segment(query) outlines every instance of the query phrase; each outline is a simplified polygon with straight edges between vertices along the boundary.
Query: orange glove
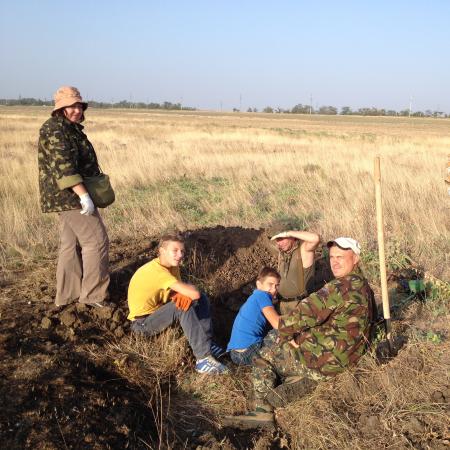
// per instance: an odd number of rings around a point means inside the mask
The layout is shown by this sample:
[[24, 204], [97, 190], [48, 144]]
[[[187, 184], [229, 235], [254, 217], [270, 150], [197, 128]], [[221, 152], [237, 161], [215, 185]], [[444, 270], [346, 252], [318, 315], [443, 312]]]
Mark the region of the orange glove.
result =
[[176, 303], [176, 308], [185, 311], [187, 311], [190, 307], [193, 301], [191, 298], [180, 293], [173, 291], [170, 297], [172, 301]]

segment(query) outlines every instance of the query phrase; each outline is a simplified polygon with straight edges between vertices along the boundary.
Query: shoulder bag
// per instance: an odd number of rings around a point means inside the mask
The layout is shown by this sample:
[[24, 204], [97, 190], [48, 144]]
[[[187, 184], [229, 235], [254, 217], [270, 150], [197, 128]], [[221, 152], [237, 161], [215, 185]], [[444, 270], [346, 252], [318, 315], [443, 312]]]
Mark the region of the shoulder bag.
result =
[[100, 174], [95, 176], [87, 177], [83, 177], [83, 182], [95, 206], [100, 208], [104, 208], [112, 204], [115, 200], [115, 194], [113, 189], [111, 185], [109, 176], [101, 171], [100, 167]]

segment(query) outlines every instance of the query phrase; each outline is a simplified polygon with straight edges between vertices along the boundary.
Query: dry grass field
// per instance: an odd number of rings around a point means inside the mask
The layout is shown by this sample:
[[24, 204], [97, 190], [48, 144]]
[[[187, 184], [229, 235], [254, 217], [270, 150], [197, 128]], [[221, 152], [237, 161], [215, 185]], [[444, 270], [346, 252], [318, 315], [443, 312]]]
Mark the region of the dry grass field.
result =
[[[0, 439], [7, 448], [57, 449], [61, 448], [212, 449], [444, 449], [449, 445], [448, 416], [450, 400], [449, 357], [449, 309], [450, 201], [443, 181], [450, 139], [449, 119], [435, 119], [186, 112], [161, 112], [137, 110], [87, 110], [86, 131], [96, 150], [103, 170], [111, 176], [118, 200], [102, 212], [111, 240], [111, 297], [118, 307], [112, 312], [92, 312], [82, 305], [69, 306], [62, 313], [52, 309], [56, 252], [58, 244], [58, 215], [40, 213], [37, 177], [37, 141], [39, 129], [51, 109], [0, 107], [0, 256], [2, 292], [0, 296], [0, 401], [6, 406], [0, 414]], [[165, 229], [174, 227], [187, 232], [188, 252], [184, 272], [210, 296], [218, 342], [225, 344], [239, 304], [251, 290], [254, 276], [261, 265], [271, 263], [264, 234], [259, 231], [275, 218], [294, 218], [300, 226], [319, 232], [324, 240], [346, 234], [362, 241], [364, 267], [379, 300], [373, 165], [375, 155], [381, 155], [386, 243], [396, 357], [387, 359], [381, 331], [372, 350], [355, 369], [319, 386], [314, 393], [277, 410], [278, 431], [241, 432], [223, 427], [220, 416], [244, 412], [251, 407], [248, 370], [232, 367], [232, 374], [213, 379], [193, 373], [193, 358], [185, 338], [175, 326], [152, 340], [130, 335], [126, 323], [126, 290], [133, 271], [155, 255], [155, 238]], [[429, 274], [426, 294], [409, 299], [395, 282], [395, 276], [412, 273]]]
[[[358, 239], [372, 252], [375, 248], [374, 191], [372, 177], [374, 155], [381, 155], [387, 242], [390, 248], [407, 254], [439, 277], [449, 278], [449, 204], [443, 179], [450, 141], [449, 120], [443, 119], [379, 118], [259, 114], [169, 113], [140, 111], [88, 110], [85, 125], [88, 136], [96, 148], [103, 170], [110, 175], [117, 193], [117, 203], [103, 212], [111, 237], [134, 238], [158, 234], [165, 228], [175, 226], [182, 230], [201, 226], [234, 225], [260, 228], [277, 217], [295, 217], [308, 228], [319, 231], [325, 239], [338, 235], [350, 235]], [[3, 266], [43, 257], [57, 247], [56, 215], [43, 215], [39, 212], [36, 159], [36, 144], [39, 128], [50, 112], [46, 108], [10, 109], [0, 108], [0, 212], [2, 223], [0, 238], [0, 258]]]

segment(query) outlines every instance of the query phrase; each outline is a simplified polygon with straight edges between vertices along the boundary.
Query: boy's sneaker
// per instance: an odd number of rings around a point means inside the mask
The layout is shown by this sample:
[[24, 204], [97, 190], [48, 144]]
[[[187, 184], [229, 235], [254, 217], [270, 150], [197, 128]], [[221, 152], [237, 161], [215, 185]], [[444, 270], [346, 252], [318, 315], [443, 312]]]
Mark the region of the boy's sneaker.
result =
[[229, 369], [223, 364], [217, 361], [212, 355], [208, 355], [208, 356], [197, 361], [195, 369], [198, 373], [211, 374], [224, 374], [229, 372]]
[[215, 358], [219, 358], [225, 354], [226, 352], [226, 350], [225, 349], [214, 342], [211, 342], [210, 351], [211, 351], [211, 355]]

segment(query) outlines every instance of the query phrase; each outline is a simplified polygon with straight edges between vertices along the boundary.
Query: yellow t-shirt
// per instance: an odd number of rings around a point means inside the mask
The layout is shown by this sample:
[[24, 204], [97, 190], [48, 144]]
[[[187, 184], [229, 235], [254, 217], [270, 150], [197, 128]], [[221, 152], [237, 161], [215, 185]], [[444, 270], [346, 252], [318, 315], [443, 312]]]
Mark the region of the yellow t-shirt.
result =
[[128, 316], [128, 320], [134, 320], [136, 316], [140, 316], [150, 314], [159, 308], [159, 306], [167, 302], [170, 294], [170, 287], [176, 282], [181, 280], [180, 276], [180, 272], [178, 267], [168, 269], [160, 264], [159, 258], [155, 258], [138, 269], [130, 280], [128, 291], [128, 304], [130, 312]]

